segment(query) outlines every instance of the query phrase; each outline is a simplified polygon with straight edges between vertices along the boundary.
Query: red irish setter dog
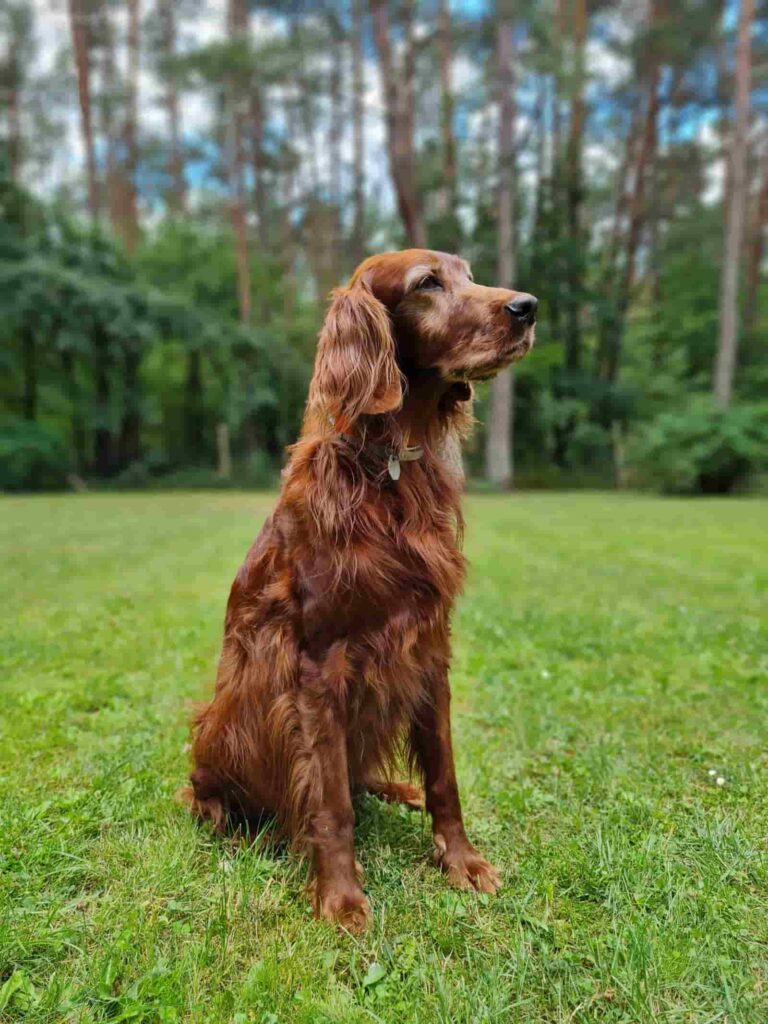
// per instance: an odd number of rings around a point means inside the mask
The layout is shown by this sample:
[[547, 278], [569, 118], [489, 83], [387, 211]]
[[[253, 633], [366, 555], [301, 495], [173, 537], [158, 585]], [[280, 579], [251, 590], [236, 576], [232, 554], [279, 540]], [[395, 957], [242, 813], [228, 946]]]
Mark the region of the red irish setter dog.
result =
[[355, 858], [353, 794], [365, 790], [388, 800], [423, 806], [422, 789], [390, 779], [402, 751], [423, 778], [427, 810], [431, 814], [437, 862], [454, 885], [493, 893], [500, 884], [498, 873], [474, 848], [465, 834], [454, 767], [449, 716], [450, 611], [464, 579], [458, 438], [471, 422], [472, 381], [488, 378], [527, 353], [533, 343], [536, 301], [532, 295], [474, 284], [467, 262], [456, 256], [425, 250], [409, 250], [370, 257], [357, 269], [347, 287], [336, 290], [320, 336], [301, 438], [292, 448], [279, 501], [237, 574], [229, 597], [215, 696], [195, 719], [190, 802], [195, 813], [221, 829], [230, 821], [274, 814], [285, 832], [310, 855], [313, 875], [311, 890], [315, 914], [357, 932], [371, 916]]

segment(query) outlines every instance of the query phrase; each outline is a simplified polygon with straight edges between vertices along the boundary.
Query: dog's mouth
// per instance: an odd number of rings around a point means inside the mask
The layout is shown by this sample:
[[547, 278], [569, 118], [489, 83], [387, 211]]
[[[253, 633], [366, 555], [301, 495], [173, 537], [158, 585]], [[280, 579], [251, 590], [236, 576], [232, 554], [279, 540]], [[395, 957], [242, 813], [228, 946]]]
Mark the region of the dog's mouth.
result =
[[487, 363], [462, 370], [454, 371], [447, 377], [450, 382], [473, 382], [477, 383], [490, 380], [499, 374], [502, 370], [524, 358], [532, 348], [535, 342], [535, 330], [532, 324], [520, 338], [516, 338], [511, 345], [505, 348], [497, 359], [491, 364]]
[[528, 328], [521, 337], [515, 340], [508, 350], [504, 353], [502, 362], [501, 369], [510, 364], [519, 361], [529, 353], [535, 344], [535, 321], [532, 321]]

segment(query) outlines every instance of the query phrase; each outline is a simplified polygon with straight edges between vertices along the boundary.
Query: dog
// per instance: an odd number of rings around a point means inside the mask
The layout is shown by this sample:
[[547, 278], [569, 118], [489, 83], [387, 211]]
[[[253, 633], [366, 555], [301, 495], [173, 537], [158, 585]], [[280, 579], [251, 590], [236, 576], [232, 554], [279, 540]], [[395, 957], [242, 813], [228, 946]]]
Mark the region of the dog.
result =
[[[386, 800], [426, 807], [432, 819], [436, 861], [453, 885], [493, 894], [501, 884], [497, 871], [474, 849], [465, 832], [454, 766], [449, 713], [450, 613], [466, 573], [462, 553], [461, 474], [457, 440], [470, 427], [473, 386], [524, 356], [534, 343], [537, 300], [529, 294], [475, 284], [467, 262], [457, 256], [420, 248], [371, 256], [358, 267], [346, 287], [335, 290], [320, 334], [301, 436], [291, 450], [277, 506], [248, 553], [231, 589], [214, 698], [194, 718], [192, 751], [194, 764], [188, 798], [194, 813], [221, 831], [234, 822], [274, 815], [282, 832], [310, 857], [313, 913], [356, 933], [371, 919], [354, 850], [354, 794], [364, 790]], [[402, 755], [423, 780], [423, 788], [391, 778]]]

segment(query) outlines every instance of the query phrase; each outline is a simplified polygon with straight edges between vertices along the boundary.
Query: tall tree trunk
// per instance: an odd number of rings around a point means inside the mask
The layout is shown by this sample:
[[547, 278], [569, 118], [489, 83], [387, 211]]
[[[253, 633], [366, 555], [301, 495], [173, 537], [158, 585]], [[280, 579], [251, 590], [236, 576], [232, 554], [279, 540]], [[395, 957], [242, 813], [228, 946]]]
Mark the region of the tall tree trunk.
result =
[[417, 185], [413, 130], [414, 77], [413, 0], [403, 0], [402, 13], [405, 32], [405, 51], [401, 68], [396, 68], [390, 36], [387, 0], [370, 0], [376, 46], [378, 51], [383, 93], [385, 98], [386, 130], [390, 172], [395, 190], [398, 206], [408, 245], [419, 248], [426, 247], [426, 232], [421, 199]]
[[[249, 325], [252, 318], [252, 289], [243, 174], [244, 157], [243, 150], [243, 108], [245, 100], [243, 78], [235, 69], [229, 77], [228, 88], [228, 143], [227, 147], [230, 195], [230, 212], [235, 244], [235, 250], [239, 319], [242, 324]], [[248, 40], [249, 29], [247, 0], [228, 0], [227, 11], [227, 29], [230, 40]], [[247, 452], [252, 452], [256, 446], [256, 427], [253, 411], [249, 410], [242, 424], [241, 433]], [[249, 349], [243, 359], [244, 393], [248, 393], [252, 388], [255, 354]]]
[[654, 63], [648, 87], [647, 108], [645, 123], [635, 170], [634, 186], [629, 207], [629, 218], [624, 265], [619, 277], [619, 286], [616, 307], [616, 322], [613, 340], [606, 353], [605, 378], [608, 383], [614, 383], [618, 377], [627, 313], [634, 283], [636, 259], [646, 213], [645, 197], [647, 172], [655, 154], [656, 146], [659, 103], [659, 84], [660, 68], [658, 63]]
[[[648, 254], [646, 274], [649, 301], [651, 310], [660, 310], [663, 299], [661, 281], [661, 204], [660, 200], [661, 186], [659, 168], [658, 139], [649, 170], [647, 222], [648, 226]], [[657, 369], [662, 368], [664, 340], [662, 335], [663, 329], [658, 317], [654, 322], [651, 332], [652, 365]]]
[[107, 213], [113, 232], [125, 242], [125, 226], [127, 186], [120, 154], [124, 147], [118, 117], [120, 106], [120, 90], [118, 86], [113, 29], [110, 9], [104, 6], [99, 13], [98, 35], [100, 40], [101, 70], [101, 88], [99, 92], [97, 108], [100, 115], [101, 136], [106, 142], [105, 192]]
[[264, 143], [264, 108], [262, 92], [257, 81], [251, 83], [249, 102], [249, 118], [251, 129], [251, 159], [253, 175], [253, 199], [258, 221], [259, 235], [262, 244], [267, 245], [269, 241], [268, 236], [268, 206], [265, 176]]
[[99, 201], [91, 105], [90, 66], [90, 35], [88, 25], [89, 11], [82, 0], [68, 0], [69, 18], [77, 77], [81, 132], [85, 151], [89, 213], [93, 222], [99, 219]]
[[331, 36], [331, 66], [328, 86], [330, 102], [330, 118], [328, 140], [330, 163], [330, 200], [333, 205], [339, 206], [342, 198], [342, 142], [344, 127], [344, 115], [342, 89], [343, 85], [343, 60], [346, 41], [343, 29], [337, 16], [333, 13], [328, 19], [329, 32]]
[[440, 126], [442, 147], [443, 178], [439, 197], [440, 203], [440, 214], [448, 218], [450, 223], [455, 226], [457, 209], [457, 183], [456, 144], [454, 130], [454, 100], [452, 86], [452, 33], [450, 9], [448, 0], [438, 0], [437, 25], [439, 73], [441, 88]]
[[[636, 145], [636, 162], [633, 169], [633, 187], [626, 202], [628, 222], [625, 240], [623, 265], [619, 269], [615, 265], [608, 268], [607, 274], [617, 279], [609, 310], [602, 320], [596, 358], [596, 375], [609, 384], [614, 384], [618, 377], [628, 310], [635, 278], [636, 259], [647, 211], [646, 190], [649, 168], [655, 159], [657, 144], [657, 129], [660, 100], [660, 87], [661, 66], [658, 54], [654, 51], [649, 62], [645, 88], [645, 115], [640, 136]], [[649, 29], [652, 34], [657, 29], [661, 13], [661, 0], [652, 0], [649, 10]], [[628, 146], [632, 146], [634, 132], [630, 132]], [[617, 220], [623, 210], [617, 209]], [[615, 251], [610, 258], [615, 258]]]
[[[257, 220], [258, 231], [257, 236], [262, 252], [267, 253], [273, 252], [273, 240], [270, 236], [269, 209], [266, 182], [264, 142], [265, 123], [262, 91], [255, 75], [249, 83], [248, 112], [248, 119], [250, 127], [250, 149], [253, 184], [252, 196]], [[262, 324], [267, 324], [273, 317], [267, 288], [257, 292], [258, 316]]]
[[[514, 143], [516, 122], [516, 109], [512, 63], [514, 54], [513, 23], [509, 15], [505, 16], [498, 12], [496, 29], [497, 71], [499, 95], [497, 224], [497, 279], [500, 287], [514, 288], [516, 272], [516, 252], [514, 227], [516, 176]], [[512, 367], [501, 372], [491, 383], [488, 427], [486, 437], [486, 473], [489, 481], [499, 488], [510, 488], [513, 481], [513, 447], [512, 443], [513, 421], [514, 383]]]
[[581, 360], [581, 307], [583, 300], [583, 237], [582, 214], [583, 193], [582, 148], [585, 112], [584, 91], [587, 20], [586, 0], [573, 0], [573, 50], [574, 54], [570, 120], [565, 160], [565, 185], [566, 219], [568, 232], [567, 281], [565, 312], [565, 366], [568, 371], [578, 371]]
[[546, 121], [548, 82], [547, 76], [539, 74], [535, 118], [536, 146], [536, 164], [533, 206], [533, 220], [531, 234], [534, 244], [538, 237], [544, 221], [545, 191], [549, 175], [549, 168], [547, 158], [547, 128]]
[[5, 58], [8, 132], [8, 152], [10, 176], [12, 181], [16, 184], [20, 184], [22, 160], [22, 149], [19, 93], [21, 84], [21, 77], [19, 65], [14, 49], [15, 39], [11, 36], [8, 43], [8, 51]]
[[329, 198], [330, 202], [330, 236], [327, 241], [330, 259], [329, 274], [332, 286], [341, 278], [342, 241], [341, 213], [343, 200], [342, 191], [342, 172], [343, 168], [342, 147], [344, 129], [343, 82], [343, 59], [346, 42], [344, 31], [338, 17], [333, 13], [328, 19], [329, 28], [332, 38], [331, 68], [329, 85], [330, 103], [330, 119], [328, 139], [330, 162]]
[[[292, 152], [289, 147], [279, 182], [280, 192], [280, 236], [279, 255], [282, 267], [282, 277], [285, 284], [283, 295], [286, 316], [290, 317], [294, 314], [298, 288], [296, 271], [297, 251], [296, 233], [292, 218], [296, 200], [296, 170]], [[287, 128], [287, 138], [291, 139], [296, 137], [298, 116], [295, 105], [287, 96], [283, 101], [283, 114]]]
[[[236, 74], [231, 74], [228, 91], [228, 143], [227, 148], [230, 200], [230, 214], [235, 243], [238, 304], [240, 321], [247, 325], [251, 319], [251, 284], [245, 203], [244, 198], [241, 93], [240, 84]], [[246, 35], [248, 27], [247, 12], [244, 0], [228, 0], [227, 19], [228, 32], [231, 39]]]
[[298, 86], [298, 98], [296, 103], [299, 119], [300, 129], [304, 136], [304, 144], [306, 152], [304, 163], [307, 169], [308, 191], [313, 200], [319, 196], [321, 181], [320, 158], [320, 145], [317, 138], [318, 119], [317, 102], [317, 86], [307, 72], [307, 57], [305, 39], [300, 27], [298, 16], [291, 18], [290, 38], [291, 46], [297, 56], [298, 66], [295, 82]]
[[735, 120], [731, 150], [731, 187], [726, 196], [726, 216], [724, 246], [720, 285], [720, 313], [719, 340], [713, 380], [713, 391], [716, 402], [721, 407], [726, 407], [731, 402], [738, 344], [738, 296], [739, 268], [743, 237], [747, 187], [746, 161], [747, 151], [747, 136], [750, 108], [751, 66], [751, 32], [754, 15], [754, 0], [741, 0], [738, 25], [735, 85]]
[[746, 338], [753, 338], [756, 334], [758, 319], [758, 297], [761, 271], [765, 246], [765, 237], [768, 226], [768, 151], [762, 157], [761, 181], [752, 228], [752, 232], [748, 248], [746, 278], [746, 290], [743, 319], [743, 330]]
[[171, 184], [169, 191], [169, 206], [172, 213], [176, 215], [183, 213], [186, 207], [186, 186], [184, 172], [184, 158], [182, 152], [182, 142], [181, 117], [176, 76], [175, 70], [172, 65], [177, 53], [177, 37], [175, 11], [175, 0], [161, 0], [159, 8], [161, 24], [163, 54], [167, 65], [165, 74], [166, 82], [166, 106], [168, 115], [169, 147], [168, 172]]
[[565, 0], [554, 0], [553, 39], [552, 39], [554, 66], [551, 75], [550, 112], [551, 134], [548, 186], [544, 206], [547, 212], [545, 238], [547, 249], [547, 270], [545, 290], [547, 295], [548, 318], [551, 337], [558, 340], [562, 339], [563, 303], [566, 287], [567, 267], [563, 250], [564, 189], [563, 174], [563, 69], [565, 54]]
[[553, 27], [555, 68], [552, 75], [553, 85], [552, 124], [552, 158], [553, 166], [557, 172], [561, 173], [563, 122], [562, 112], [563, 70], [565, 29], [565, 14], [564, 5], [567, 0], [555, 0], [554, 22]]
[[418, 184], [418, 165], [415, 146], [416, 84], [416, 43], [415, 32], [416, 0], [402, 0], [400, 8], [400, 18], [402, 23], [404, 39], [402, 70], [399, 80], [401, 87], [399, 91], [402, 129], [399, 133], [399, 143], [402, 149], [403, 181], [408, 184], [411, 194], [411, 203], [415, 203], [415, 222], [413, 228], [413, 245], [417, 247], [427, 247], [427, 236], [422, 197]]
[[138, 160], [137, 135], [138, 105], [139, 48], [140, 0], [127, 0], [128, 18], [127, 51], [128, 49], [126, 104], [124, 131], [125, 159], [125, 213], [124, 242], [129, 255], [134, 252], [138, 239], [137, 184]]
[[366, 248], [365, 227], [365, 126], [364, 122], [365, 108], [363, 49], [363, 32], [364, 28], [363, 7], [363, 0], [352, 0], [352, 110], [353, 132], [353, 201], [354, 213], [352, 237], [352, 250], [355, 264], [361, 262], [365, 255]]
[[615, 278], [627, 212], [629, 204], [629, 180], [637, 145], [638, 121], [638, 112], [635, 107], [629, 126], [623, 158], [616, 177], [614, 203], [614, 211], [604, 273], [605, 283], [610, 286]]

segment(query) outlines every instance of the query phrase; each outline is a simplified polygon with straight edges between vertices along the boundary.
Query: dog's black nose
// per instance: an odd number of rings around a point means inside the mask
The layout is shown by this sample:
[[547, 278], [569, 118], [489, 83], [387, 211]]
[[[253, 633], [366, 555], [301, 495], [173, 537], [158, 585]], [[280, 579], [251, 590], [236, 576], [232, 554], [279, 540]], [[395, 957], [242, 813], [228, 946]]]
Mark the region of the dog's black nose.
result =
[[506, 303], [505, 307], [516, 320], [533, 323], [535, 321], [538, 302], [536, 297], [527, 293], [518, 293], [515, 298]]

